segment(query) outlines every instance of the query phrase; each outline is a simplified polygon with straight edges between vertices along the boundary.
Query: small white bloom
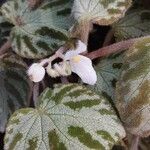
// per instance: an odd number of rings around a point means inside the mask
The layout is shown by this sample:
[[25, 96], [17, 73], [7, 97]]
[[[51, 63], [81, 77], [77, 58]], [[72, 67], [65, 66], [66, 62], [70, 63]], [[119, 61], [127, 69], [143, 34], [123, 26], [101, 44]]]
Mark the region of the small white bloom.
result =
[[87, 50], [87, 46], [83, 43], [80, 41], [78, 41], [78, 46], [75, 50], [71, 50], [66, 53], [65, 56], [65, 60], [69, 60], [70, 62], [72, 72], [76, 73], [82, 80], [83, 82], [88, 84], [93, 85], [95, 84], [97, 80], [97, 76], [95, 71], [92, 65], [92, 61], [88, 58], [84, 56], [80, 55], [79, 54], [86, 51]]
[[62, 76], [67, 76], [71, 75], [71, 67], [69, 62], [65, 61], [63, 62], [62, 62], [58, 64], [54, 64], [54, 69]]
[[74, 48], [73, 50], [69, 50], [65, 55], [65, 59], [68, 60], [72, 57], [73, 57], [79, 54], [87, 51], [87, 45], [85, 45], [82, 41], [78, 40], [77, 47], [74, 51]]
[[29, 68], [27, 72], [30, 79], [34, 82], [39, 82], [44, 78], [45, 74], [45, 70], [43, 66], [42, 67], [39, 63], [35, 63], [33, 64], [29, 67]]
[[46, 67], [46, 70], [49, 76], [51, 76], [53, 78], [59, 77], [60, 75], [56, 70], [52, 68], [51, 63]]

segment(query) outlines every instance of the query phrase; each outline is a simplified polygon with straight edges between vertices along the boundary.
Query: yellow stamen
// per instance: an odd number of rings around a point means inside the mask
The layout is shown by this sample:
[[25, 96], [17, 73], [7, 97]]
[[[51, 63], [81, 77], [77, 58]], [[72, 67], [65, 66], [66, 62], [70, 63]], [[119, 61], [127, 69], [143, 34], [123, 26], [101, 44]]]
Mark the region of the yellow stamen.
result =
[[71, 59], [76, 63], [77, 63], [81, 60], [80, 56], [75, 56]]

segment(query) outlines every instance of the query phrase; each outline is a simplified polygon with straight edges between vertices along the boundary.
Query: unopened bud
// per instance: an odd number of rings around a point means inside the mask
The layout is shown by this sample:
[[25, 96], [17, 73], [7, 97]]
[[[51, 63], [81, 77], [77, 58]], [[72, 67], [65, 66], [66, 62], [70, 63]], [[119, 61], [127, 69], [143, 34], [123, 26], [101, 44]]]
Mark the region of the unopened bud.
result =
[[29, 68], [27, 72], [30, 79], [34, 82], [39, 82], [44, 78], [45, 74], [45, 70], [43, 66], [42, 67], [39, 63], [35, 63], [33, 64], [29, 67]]
[[59, 77], [60, 75], [57, 71], [51, 68], [51, 64], [49, 64], [46, 69], [47, 72], [49, 76], [51, 76], [53, 78]]
[[67, 76], [71, 75], [71, 67], [69, 63], [70, 62], [65, 61], [63, 62], [62, 62], [58, 64], [54, 64], [54, 69], [62, 76]]

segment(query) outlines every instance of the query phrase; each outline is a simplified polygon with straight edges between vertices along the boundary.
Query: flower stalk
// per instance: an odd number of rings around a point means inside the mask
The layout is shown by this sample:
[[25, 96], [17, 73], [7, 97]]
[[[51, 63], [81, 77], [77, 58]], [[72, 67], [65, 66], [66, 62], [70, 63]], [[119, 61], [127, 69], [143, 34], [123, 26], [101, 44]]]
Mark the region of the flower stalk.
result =
[[3, 46], [2, 44], [2, 47], [0, 49], [0, 55], [1, 55], [7, 52], [10, 47], [11, 49], [11, 41], [9, 39], [6, 43], [5, 42]]
[[[92, 60], [97, 58], [106, 57], [112, 54], [117, 53], [124, 51], [128, 49], [139, 39], [142, 39], [140, 38], [133, 38], [135, 39], [131, 39], [124, 41], [123, 41], [113, 44], [109, 46], [104, 47], [92, 52], [84, 54], [86, 55], [83, 55], [91, 59]], [[143, 36], [142, 38], [144, 38]]]

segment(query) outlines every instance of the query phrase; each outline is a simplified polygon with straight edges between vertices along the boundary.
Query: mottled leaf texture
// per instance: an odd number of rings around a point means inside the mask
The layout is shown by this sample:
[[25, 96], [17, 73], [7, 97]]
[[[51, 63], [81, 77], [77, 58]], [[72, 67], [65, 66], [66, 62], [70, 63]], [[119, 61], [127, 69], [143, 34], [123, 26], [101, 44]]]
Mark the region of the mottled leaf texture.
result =
[[2, 133], [5, 129], [5, 127], [7, 120], [12, 113], [16, 110], [20, 108], [23, 108], [27, 106], [28, 102], [29, 95], [30, 91], [30, 86], [26, 73], [26, 71], [24, 63], [17, 57], [13, 55], [10, 56], [2, 59], [0, 59], [0, 130]]
[[47, 150], [89, 150], [93, 149], [100, 150], [110, 150], [113, 145], [121, 138], [125, 137], [125, 131], [112, 108], [110, 104], [101, 96], [97, 95], [91, 91], [84, 87], [76, 84], [67, 84], [65, 85], [55, 85], [54, 90], [48, 89], [42, 94], [39, 104], [36, 109], [29, 108], [20, 110], [15, 112], [12, 116], [8, 124], [5, 139], [5, 149], [8, 150]]
[[13, 26], [13, 25], [6, 21], [0, 12], [0, 47], [6, 42], [9, 36], [11, 30]]
[[116, 40], [119, 41], [125, 40], [127, 39], [140, 37], [145, 36], [150, 34], [150, 10], [143, 10], [137, 9], [139, 10], [134, 10], [133, 12], [133, 10], [128, 12], [128, 14], [113, 26], [115, 33]]
[[94, 23], [101, 25], [107, 25], [111, 24], [123, 16], [127, 9], [131, 4], [131, 0], [74, 0], [74, 4], [72, 12], [76, 20], [79, 22], [83, 20], [88, 20], [93, 22]]
[[125, 126], [130, 133], [144, 137], [149, 135], [150, 133], [150, 37], [148, 37], [140, 40], [131, 48], [130, 49], [126, 54], [125, 63], [124, 61], [123, 67], [123, 71], [121, 75], [121, 78], [117, 84], [117, 107], [120, 113], [120, 115]]
[[105, 58], [98, 63], [95, 67], [95, 68], [97, 75], [97, 79], [98, 77], [96, 84], [92, 86], [89, 86], [92, 90], [98, 93], [103, 94], [110, 98], [110, 99], [114, 101], [115, 99], [115, 91], [116, 83], [118, 80], [120, 76], [122, 69], [121, 69], [123, 61], [123, 58], [124, 54], [116, 54], [114, 55], [110, 56], [112, 57]]
[[72, 1], [70, 0], [53, 0], [49, 1], [49, 0], [44, 1], [40, 7], [38, 9], [31, 11], [29, 7], [28, 6], [28, 1], [26, 0], [14, 0], [6, 3], [2, 6], [2, 12], [5, 17], [9, 21], [15, 25], [15, 26], [12, 30], [11, 35], [12, 45], [13, 49], [15, 52], [23, 57], [30, 58], [41, 58], [50, 54], [51, 54], [68, 39], [68, 30], [71, 24], [71, 20], [69, 17], [71, 11], [70, 8]]

